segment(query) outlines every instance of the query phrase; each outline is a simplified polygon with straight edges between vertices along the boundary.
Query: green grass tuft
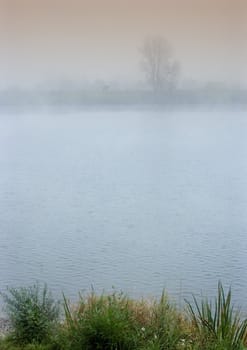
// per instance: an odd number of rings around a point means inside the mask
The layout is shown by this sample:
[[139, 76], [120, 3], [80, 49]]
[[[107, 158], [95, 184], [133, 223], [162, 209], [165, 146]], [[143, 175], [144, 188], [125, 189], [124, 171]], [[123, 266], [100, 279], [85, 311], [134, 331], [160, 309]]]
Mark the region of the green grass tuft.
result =
[[41, 289], [38, 283], [32, 286], [27, 288], [8, 288], [8, 293], [2, 294], [4, 300], [6, 305], [6, 311], [9, 317], [13, 330], [11, 334], [11, 337], [13, 341], [19, 344], [40, 343], [45, 342], [51, 335], [59, 315], [59, 306], [57, 302], [55, 302], [45, 284]]
[[234, 310], [231, 299], [231, 288], [226, 295], [222, 285], [219, 281], [218, 286], [218, 294], [213, 304], [207, 300], [202, 300], [200, 304], [194, 296], [194, 307], [191, 303], [187, 302], [189, 313], [196, 331], [197, 339], [202, 345], [203, 349], [232, 350], [239, 350], [243, 349], [247, 339], [247, 320], [241, 320], [240, 314], [238, 311]]

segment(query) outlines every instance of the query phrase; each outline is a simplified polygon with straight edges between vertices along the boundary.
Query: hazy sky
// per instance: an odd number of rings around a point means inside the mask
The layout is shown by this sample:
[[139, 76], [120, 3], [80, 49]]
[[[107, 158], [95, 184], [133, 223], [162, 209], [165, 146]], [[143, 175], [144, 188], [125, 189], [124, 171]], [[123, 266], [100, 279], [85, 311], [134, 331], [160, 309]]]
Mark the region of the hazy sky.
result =
[[74, 80], [87, 79], [91, 81], [98, 79], [111, 80], [117, 80], [127, 82], [139, 81], [143, 79], [139, 66], [140, 56], [138, 49], [146, 37], [157, 34], [165, 37], [172, 43], [174, 50], [174, 55], [181, 63], [183, 79], [210, 81], [216, 80], [247, 85], [247, 0], [0, 0], [0, 86], [19, 84], [29, 85], [41, 82], [66, 79]]

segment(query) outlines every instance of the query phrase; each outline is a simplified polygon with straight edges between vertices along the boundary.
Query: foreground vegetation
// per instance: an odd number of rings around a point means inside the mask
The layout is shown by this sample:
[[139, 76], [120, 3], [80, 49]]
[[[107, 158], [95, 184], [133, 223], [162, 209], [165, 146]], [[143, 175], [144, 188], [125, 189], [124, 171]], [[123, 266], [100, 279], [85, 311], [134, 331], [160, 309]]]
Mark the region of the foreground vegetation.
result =
[[164, 292], [160, 299], [151, 301], [130, 299], [122, 293], [115, 293], [98, 296], [93, 292], [86, 296], [80, 295], [77, 305], [71, 305], [64, 295], [62, 304], [54, 301], [46, 286], [41, 287], [37, 284], [27, 288], [11, 288], [2, 296], [5, 302], [6, 308], [12, 327], [12, 331], [0, 341], [0, 350], [138, 350], [243, 350], [247, 344], [247, 320], [242, 320], [238, 311], [234, 311], [231, 300], [231, 291], [225, 292], [220, 282], [218, 288], [218, 294], [213, 303], [206, 300], [198, 301], [195, 297], [193, 303], [187, 302], [187, 308], [182, 312], [170, 303]]

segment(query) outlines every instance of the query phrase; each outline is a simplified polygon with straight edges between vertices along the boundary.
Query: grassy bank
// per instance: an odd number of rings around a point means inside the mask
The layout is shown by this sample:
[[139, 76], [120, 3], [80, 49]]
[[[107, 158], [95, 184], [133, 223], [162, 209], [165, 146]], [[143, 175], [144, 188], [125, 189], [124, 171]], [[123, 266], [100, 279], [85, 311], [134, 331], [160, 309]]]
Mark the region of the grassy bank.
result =
[[0, 350], [107, 350], [243, 350], [247, 344], [247, 320], [242, 320], [239, 313], [233, 309], [231, 301], [231, 291], [225, 292], [220, 282], [218, 288], [218, 294], [212, 303], [205, 300], [199, 301], [195, 299], [193, 303], [187, 303], [186, 309], [182, 311], [177, 309], [169, 300], [164, 292], [159, 300], [134, 300], [121, 293], [113, 293], [109, 295], [97, 295], [93, 292], [86, 296], [81, 295], [77, 304], [71, 305], [64, 295], [61, 303], [54, 301], [46, 286], [42, 287], [35, 285], [28, 288], [9, 289], [7, 294], [1, 294], [5, 302], [6, 310], [12, 325], [12, 330], [0, 343]]

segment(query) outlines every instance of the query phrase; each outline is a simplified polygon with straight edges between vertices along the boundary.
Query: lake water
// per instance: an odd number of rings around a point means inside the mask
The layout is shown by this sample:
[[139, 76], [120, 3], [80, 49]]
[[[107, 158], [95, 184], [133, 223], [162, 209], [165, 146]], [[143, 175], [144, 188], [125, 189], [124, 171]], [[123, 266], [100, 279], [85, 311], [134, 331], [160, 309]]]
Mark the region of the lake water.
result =
[[30, 285], [34, 280], [45, 281], [57, 297], [61, 297], [61, 290], [72, 299], [76, 299], [78, 290], [90, 290], [92, 285], [97, 292], [111, 290], [113, 286], [135, 297], [159, 295], [164, 287], [179, 303], [192, 293], [213, 296], [219, 279], [227, 286], [231, 285], [236, 303], [247, 306], [247, 115], [246, 110], [200, 109], [171, 110], [119, 109], [98, 110], [92, 109], [77, 111], [41, 111], [11, 112], [1, 111], [0, 122], [0, 287]]

